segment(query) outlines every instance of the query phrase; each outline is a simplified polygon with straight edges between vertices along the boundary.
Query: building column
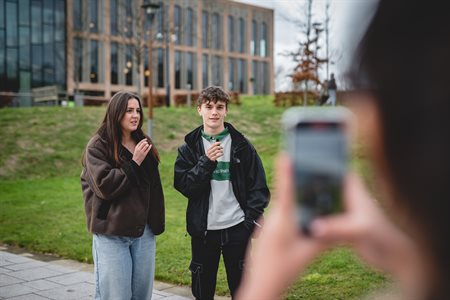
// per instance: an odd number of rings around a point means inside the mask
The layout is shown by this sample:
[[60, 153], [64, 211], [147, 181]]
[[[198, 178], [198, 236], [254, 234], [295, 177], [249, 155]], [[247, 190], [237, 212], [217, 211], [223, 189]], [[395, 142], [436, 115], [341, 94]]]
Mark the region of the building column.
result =
[[[253, 14], [252, 10], [248, 9], [248, 12], [247, 17], [248, 15], [247, 24], [247, 35], [248, 37], [247, 42], [248, 40], [247, 47], [247, 76], [246, 80], [247, 92], [248, 95], [253, 95], [253, 90], [254, 80], [250, 82], [250, 78], [256, 79], [253, 77], [257, 74], [253, 74], [253, 66], [252, 61], [253, 55], [251, 51], [252, 30], [252, 26]], [[257, 41], [255, 39], [255, 44], [254, 46], [256, 50], [256, 43]]]
[[104, 11], [107, 12], [103, 15], [105, 16], [103, 26], [105, 39], [103, 39], [103, 49], [104, 53], [103, 57], [104, 61], [104, 96], [107, 100], [111, 98], [111, 43], [110, 20], [110, 0], [104, 0], [105, 2]]
[[66, 17], [66, 25], [67, 31], [66, 44], [67, 54], [66, 59], [67, 59], [66, 63], [67, 71], [66, 75], [67, 89], [67, 94], [73, 94], [75, 89], [74, 76], [74, 55], [73, 50], [74, 46], [73, 25], [73, 0], [67, 0]]

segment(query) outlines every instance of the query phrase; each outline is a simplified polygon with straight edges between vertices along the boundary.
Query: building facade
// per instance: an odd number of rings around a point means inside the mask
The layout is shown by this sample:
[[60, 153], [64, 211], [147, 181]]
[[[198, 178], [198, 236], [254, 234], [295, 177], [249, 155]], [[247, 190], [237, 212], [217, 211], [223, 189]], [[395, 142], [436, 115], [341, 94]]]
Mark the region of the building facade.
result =
[[145, 96], [148, 92], [150, 80], [154, 95], [171, 95], [166, 101], [173, 104], [174, 95], [196, 92], [209, 85], [219, 85], [242, 94], [272, 94], [274, 90], [273, 57], [273, 10], [226, 0], [178, 0], [150, 1], [160, 7], [149, 14], [142, 6], [151, 2], [143, 0], [0, 0], [0, 91], [23, 92], [39, 86], [56, 85], [70, 96], [78, 92], [94, 99], [109, 99], [117, 90], [128, 89]]
[[[4, 95], [10, 93], [14, 95], [18, 93], [27, 95], [33, 87], [57, 85], [64, 90], [66, 86], [66, 69], [67, 65], [66, 54], [66, 0], [39, 1], [26, 0], [0, 0], [0, 93]], [[18, 96], [16, 100], [23, 105], [31, 105], [31, 96]]]

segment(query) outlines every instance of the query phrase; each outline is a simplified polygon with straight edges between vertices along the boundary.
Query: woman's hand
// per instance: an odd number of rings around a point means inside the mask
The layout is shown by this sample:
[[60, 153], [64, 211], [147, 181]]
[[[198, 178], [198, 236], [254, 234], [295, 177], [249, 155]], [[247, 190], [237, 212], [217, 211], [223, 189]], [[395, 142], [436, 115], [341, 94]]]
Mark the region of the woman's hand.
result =
[[144, 160], [148, 153], [152, 147], [152, 144], [149, 144], [148, 140], [145, 138], [142, 140], [136, 145], [134, 150], [132, 159], [140, 166]]
[[277, 159], [276, 170], [276, 177], [274, 201], [269, 213], [265, 219], [264, 226], [261, 230], [259, 238], [254, 243], [254, 251], [250, 250], [247, 254], [246, 266], [243, 281], [237, 295], [237, 299], [278, 299], [283, 292], [322, 250], [327, 248], [328, 244], [302, 235], [294, 215], [295, 209], [293, 199], [292, 164], [286, 155], [282, 155]]
[[412, 239], [392, 222], [381, 209], [378, 204], [369, 194], [361, 179], [355, 174], [350, 174], [346, 180], [344, 188], [344, 199], [345, 209], [344, 213], [318, 219], [312, 222], [311, 229], [313, 238], [332, 243], [344, 243], [353, 247], [357, 253], [368, 263], [375, 267], [393, 275], [400, 283], [407, 299], [419, 299], [426, 281], [423, 274], [427, 274], [423, 256], [420, 253], [419, 249]]
[[237, 295], [237, 299], [278, 299], [284, 291], [309, 264], [313, 259], [325, 249], [334, 245], [345, 244], [352, 246], [360, 256], [373, 266], [390, 273], [401, 283], [405, 298], [410, 299], [416, 299], [420, 298], [427, 283], [426, 277], [428, 273], [425, 261], [413, 240], [391, 222], [368, 193], [360, 178], [354, 174], [350, 174], [346, 180], [344, 187], [344, 199], [345, 209], [343, 213], [317, 219], [311, 223], [311, 237], [306, 237], [302, 234], [294, 217], [294, 212], [292, 166], [287, 156], [283, 155], [278, 160], [276, 167], [275, 199], [253, 251], [247, 253], [247, 262], [242, 283]]

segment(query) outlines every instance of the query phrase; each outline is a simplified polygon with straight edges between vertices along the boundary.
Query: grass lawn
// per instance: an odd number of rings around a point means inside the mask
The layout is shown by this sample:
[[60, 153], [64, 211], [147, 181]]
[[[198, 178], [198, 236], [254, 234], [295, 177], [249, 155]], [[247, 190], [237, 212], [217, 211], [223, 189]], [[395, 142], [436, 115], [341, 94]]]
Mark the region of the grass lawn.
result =
[[[105, 112], [105, 107], [64, 108], [54, 107], [15, 108], [0, 109], [0, 220], [0, 242], [24, 247], [31, 251], [54, 254], [63, 257], [91, 263], [91, 237], [86, 229], [82, 196], [79, 179], [81, 169], [80, 160], [84, 146], [99, 124]], [[190, 284], [190, 275], [188, 268], [190, 257], [190, 239], [185, 230], [185, 219], [186, 199], [173, 189], [173, 168], [177, 147], [181, 144], [186, 133], [202, 122], [194, 108], [154, 108], [154, 140], [161, 154], [162, 162], [160, 168], [166, 200], [166, 232], [157, 238], [156, 279], [186, 285]], [[285, 294], [285, 299], [356, 299], [369, 292], [389, 285], [389, 279], [366, 267], [348, 249], [340, 248], [326, 253], [316, 260], [306, 272]], [[270, 97], [244, 97], [242, 106], [230, 106], [227, 121], [231, 122], [253, 142], [263, 161], [269, 182], [272, 183], [272, 168], [273, 160], [280, 147], [280, 116], [284, 109], [273, 107]], [[218, 279], [217, 293], [225, 295], [228, 291], [224, 269], [221, 264]], [[364, 160], [355, 159], [354, 164], [364, 170]]]

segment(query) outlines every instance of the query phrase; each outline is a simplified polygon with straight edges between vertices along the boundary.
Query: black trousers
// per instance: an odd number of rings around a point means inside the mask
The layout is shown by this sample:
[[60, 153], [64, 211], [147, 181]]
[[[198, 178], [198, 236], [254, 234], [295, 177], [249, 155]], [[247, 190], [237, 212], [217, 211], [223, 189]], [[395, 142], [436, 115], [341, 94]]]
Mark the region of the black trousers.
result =
[[191, 241], [192, 253], [192, 260], [190, 266], [190, 270], [192, 274], [192, 292], [195, 298], [199, 300], [209, 300], [214, 298], [215, 293], [217, 273], [221, 253], [223, 256], [228, 284], [232, 296], [233, 298], [241, 280], [247, 246], [250, 239], [250, 232], [244, 225], [244, 221], [230, 228], [219, 230], [208, 230], [205, 237], [192, 237]]

